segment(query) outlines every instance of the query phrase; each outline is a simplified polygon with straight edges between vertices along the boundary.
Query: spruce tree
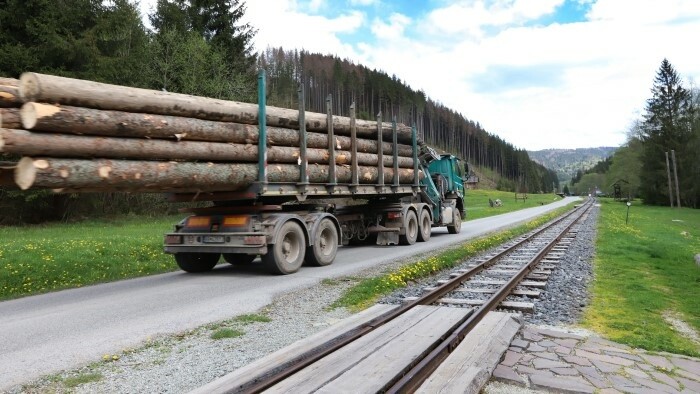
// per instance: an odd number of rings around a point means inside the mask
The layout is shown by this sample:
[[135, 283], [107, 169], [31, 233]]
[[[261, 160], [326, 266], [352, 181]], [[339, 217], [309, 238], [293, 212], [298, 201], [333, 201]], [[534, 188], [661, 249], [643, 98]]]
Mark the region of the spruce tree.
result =
[[[669, 202], [665, 153], [675, 149], [677, 158], [682, 147], [688, 141], [690, 134], [691, 105], [690, 94], [682, 85], [682, 81], [674, 68], [667, 59], [664, 59], [656, 75], [652, 89], [652, 97], [647, 102], [642, 131], [643, 152], [641, 157], [642, 163], [640, 194], [647, 204], [664, 204]], [[679, 172], [685, 167], [680, 165]]]

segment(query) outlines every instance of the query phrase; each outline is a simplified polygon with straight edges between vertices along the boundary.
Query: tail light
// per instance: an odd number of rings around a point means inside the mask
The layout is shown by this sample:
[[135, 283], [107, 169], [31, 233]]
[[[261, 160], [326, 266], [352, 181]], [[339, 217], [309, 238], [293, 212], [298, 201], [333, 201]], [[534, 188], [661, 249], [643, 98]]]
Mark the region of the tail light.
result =
[[211, 218], [207, 216], [192, 216], [187, 219], [187, 223], [186, 227], [209, 227], [211, 222]]
[[401, 212], [388, 212], [387, 214], [387, 218], [390, 219], [400, 219], [401, 217]]

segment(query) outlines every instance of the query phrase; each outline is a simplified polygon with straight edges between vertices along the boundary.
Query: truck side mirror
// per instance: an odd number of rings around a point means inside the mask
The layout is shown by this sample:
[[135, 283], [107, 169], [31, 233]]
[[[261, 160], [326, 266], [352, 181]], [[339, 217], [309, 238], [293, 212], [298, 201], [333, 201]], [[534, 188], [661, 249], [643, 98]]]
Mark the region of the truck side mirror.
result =
[[464, 173], [465, 177], [469, 175], [469, 166], [467, 162], [465, 162], [464, 165]]

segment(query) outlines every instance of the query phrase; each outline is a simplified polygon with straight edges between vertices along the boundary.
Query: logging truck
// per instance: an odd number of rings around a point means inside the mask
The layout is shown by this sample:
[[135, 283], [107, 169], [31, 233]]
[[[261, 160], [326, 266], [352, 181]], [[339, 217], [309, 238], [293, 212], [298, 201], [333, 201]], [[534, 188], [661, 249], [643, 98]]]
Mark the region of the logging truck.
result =
[[[396, 120], [387, 134], [379, 114], [376, 125], [377, 150], [375, 169], [358, 166], [358, 141], [354, 105], [350, 109], [350, 166], [338, 166], [334, 125], [329, 96], [326, 122], [328, 166], [320, 177], [324, 182], [313, 181], [309, 174], [314, 171], [309, 164], [303, 90], [300, 89], [298, 121], [299, 133], [298, 177], [294, 182], [270, 180], [268, 176], [265, 94], [259, 93], [258, 179], [243, 192], [219, 193], [204, 198], [213, 201], [213, 206], [191, 210], [194, 214], [175, 225], [174, 231], [164, 235], [164, 251], [171, 254], [180, 268], [188, 272], [203, 272], [213, 269], [222, 256], [225, 261], [234, 265], [250, 264], [259, 256], [268, 270], [276, 274], [290, 274], [299, 270], [302, 265], [325, 266], [334, 262], [339, 245], [373, 242], [379, 245], [407, 245], [430, 240], [432, 227], [446, 227], [450, 234], [458, 234], [465, 213], [464, 182], [468, 173], [467, 164], [451, 154], [438, 155], [435, 150], [423, 144], [418, 144], [415, 126], [410, 131], [410, 158], [414, 170], [401, 172], [399, 152], [400, 147]], [[265, 92], [265, 76], [261, 73], [258, 92]], [[385, 158], [383, 147], [389, 139], [390, 157]], [[181, 201], [190, 201], [197, 198], [198, 194], [181, 196]], [[362, 183], [362, 178], [375, 180], [374, 184]], [[339, 180], [339, 169], [343, 169], [346, 176]], [[388, 162], [394, 167], [385, 168]]]
[[164, 236], [164, 249], [185, 272], [210, 271], [222, 258], [230, 264], [251, 264], [258, 256], [273, 274], [294, 274], [303, 264], [322, 266], [332, 264], [340, 245], [370, 242], [380, 245], [411, 244], [430, 240], [432, 227], [446, 226], [450, 233], [458, 233], [465, 213], [464, 190], [467, 168], [456, 156], [438, 153], [418, 140], [415, 127], [382, 121], [380, 113], [376, 121], [356, 119], [354, 106], [349, 107], [349, 116], [333, 116], [330, 95], [326, 113], [305, 112], [304, 91], [299, 89], [299, 110], [266, 106], [265, 74], [260, 72], [258, 104], [246, 103], [115, 85], [28, 72], [4, 85], [14, 99], [0, 102], [7, 110], [0, 111], [0, 152], [22, 157], [2, 167], [0, 186], [43, 189], [64, 193], [112, 192], [166, 193], [171, 201], [201, 203], [186, 210], [191, 213]]

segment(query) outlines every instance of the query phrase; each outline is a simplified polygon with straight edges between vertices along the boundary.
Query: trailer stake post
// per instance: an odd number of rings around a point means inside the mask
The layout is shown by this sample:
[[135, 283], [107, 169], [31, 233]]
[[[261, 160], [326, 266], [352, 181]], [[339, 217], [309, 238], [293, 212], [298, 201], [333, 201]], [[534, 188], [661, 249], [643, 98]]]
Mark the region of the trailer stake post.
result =
[[394, 114], [392, 121], [392, 129], [393, 145], [392, 149], [393, 153], [393, 172], [394, 170], [393, 179], [393, 186], [395, 191], [399, 184], [399, 176], [398, 153], [398, 137], [396, 116]]
[[307, 140], [305, 114], [305, 95], [304, 86], [300, 84], [298, 89], [299, 109], [299, 131], [300, 153], [299, 161], [300, 169], [300, 183], [302, 186], [302, 193], [306, 193], [305, 185], [308, 185], [308, 175]]
[[351, 138], [351, 174], [352, 174], [350, 187], [354, 194], [356, 190], [358, 185], [359, 172], [357, 156], [356, 116], [355, 109], [355, 103], [353, 102], [350, 107], [350, 116]]
[[259, 108], [258, 115], [259, 130], [258, 153], [258, 180], [262, 185], [263, 191], [267, 182], [267, 144], [266, 121], [266, 74], [264, 69], [260, 69], [258, 77], [258, 104]]
[[383, 148], [383, 131], [382, 116], [381, 111], [377, 114], [377, 144], [378, 148], [377, 150], [378, 160], [377, 169], [378, 173], [377, 182], [379, 192], [381, 192], [384, 185]]
[[326, 102], [327, 108], [327, 118], [328, 140], [329, 162], [329, 191], [332, 195], [337, 184], [336, 169], [335, 146], [335, 140], [333, 126], [332, 103], [332, 95], [328, 94]]
[[[419, 188], [419, 183], [420, 179], [419, 174], [418, 151], [417, 140], [417, 132], [415, 124], [412, 128], [412, 149], [413, 157], [414, 181], [413, 186], [415, 188]], [[415, 190], [416, 192], [419, 190]]]

